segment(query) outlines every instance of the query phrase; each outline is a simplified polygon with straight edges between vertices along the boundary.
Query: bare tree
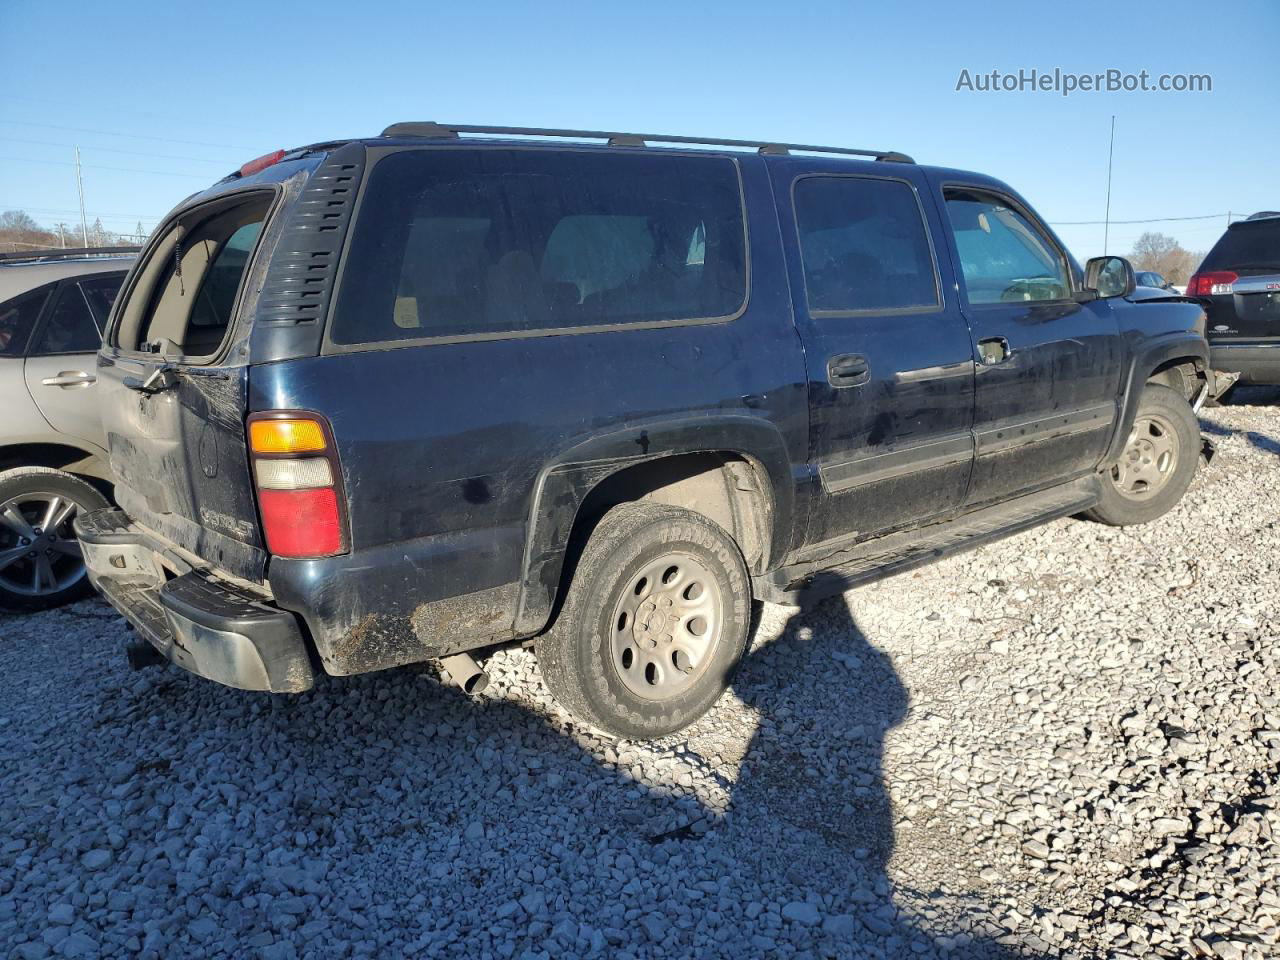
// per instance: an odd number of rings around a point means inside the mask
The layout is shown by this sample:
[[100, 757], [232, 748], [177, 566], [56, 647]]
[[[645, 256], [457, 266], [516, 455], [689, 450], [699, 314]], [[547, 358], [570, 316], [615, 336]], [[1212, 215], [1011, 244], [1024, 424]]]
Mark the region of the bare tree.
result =
[[7, 210], [0, 214], [0, 230], [26, 232], [40, 231], [40, 227], [34, 219], [23, 210]]
[[1202, 255], [1185, 250], [1174, 238], [1160, 232], [1145, 232], [1136, 241], [1130, 256], [1135, 269], [1154, 271], [1164, 276], [1172, 284], [1184, 284], [1202, 259]]

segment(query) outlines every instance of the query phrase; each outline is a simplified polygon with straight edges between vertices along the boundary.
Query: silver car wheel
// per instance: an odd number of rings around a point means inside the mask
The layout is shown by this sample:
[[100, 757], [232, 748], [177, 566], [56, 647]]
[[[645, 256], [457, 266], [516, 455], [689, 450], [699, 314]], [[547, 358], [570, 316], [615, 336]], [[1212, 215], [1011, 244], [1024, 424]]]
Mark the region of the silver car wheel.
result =
[[22, 494], [0, 503], [0, 588], [20, 596], [39, 597], [57, 593], [76, 585], [87, 576], [82, 553], [71, 526], [79, 507], [76, 502], [61, 494], [36, 492]]

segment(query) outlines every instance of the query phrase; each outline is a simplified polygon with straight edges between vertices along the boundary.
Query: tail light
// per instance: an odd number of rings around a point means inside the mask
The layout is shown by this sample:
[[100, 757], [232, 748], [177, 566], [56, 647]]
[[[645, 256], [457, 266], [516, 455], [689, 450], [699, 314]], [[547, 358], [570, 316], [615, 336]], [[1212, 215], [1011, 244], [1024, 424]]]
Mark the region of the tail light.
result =
[[339, 468], [331, 431], [326, 420], [310, 412], [280, 411], [252, 414], [248, 421], [248, 441], [259, 508], [267, 549], [272, 555], [291, 558], [317, 558], [343, 553], [347, 548]]
[[1209, 271], [1193, 275], [1188, 282], [1187, 296], [1205, 297], [1215, 295], [1228, 295], [1233, 293], [1233, 285], [1238, 278], [1238, 274], [1230, 271]]

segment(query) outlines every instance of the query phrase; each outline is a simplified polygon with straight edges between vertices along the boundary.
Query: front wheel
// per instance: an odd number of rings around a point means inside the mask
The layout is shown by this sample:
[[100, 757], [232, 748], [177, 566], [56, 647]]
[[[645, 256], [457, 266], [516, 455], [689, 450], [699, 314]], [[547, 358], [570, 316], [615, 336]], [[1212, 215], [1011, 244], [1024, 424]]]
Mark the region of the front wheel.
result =
[[723, 693], [746, 648], [751, 620], [751, 592], [747, 569], [737, 544], [719, 525], [697, 513], [665, 505], [631, 503], [612, 508], [601, 520], [583, 551], [555, 625], [535, 645], [543, 680], [563, 707], [605, 733], [628, 739], [649, 739], [673, 733], [702, 716]]
[[1190, 484], [1197, 467], [1200, 449], [1199, 425], [1188, 401], [1179, 393], [1163, 385], [1147, 384], [1137, 414], [1120, 459], [1102, 474], [1100, 502], [1085, 515], [1106, 524], [1121, 526], [1149, 522], [1165, 514], [1177, 504]]

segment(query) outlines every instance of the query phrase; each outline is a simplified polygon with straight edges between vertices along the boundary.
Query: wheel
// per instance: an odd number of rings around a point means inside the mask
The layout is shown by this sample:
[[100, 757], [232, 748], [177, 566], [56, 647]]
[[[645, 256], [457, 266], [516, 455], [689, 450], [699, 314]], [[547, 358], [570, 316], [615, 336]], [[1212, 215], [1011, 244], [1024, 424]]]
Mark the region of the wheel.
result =
[[1167, 513], [1183, 496], [1197, 468], [1200, 448], [1199, 424], [1187, 400], [1177, 392], [1162, 385], [1148, 384], [1123, 452], [1118, 461], [1103, 473], [1099, 503], [1085, 515], [1102, 523], [1120, 526], [1149, 522]]
[[12, 610], [42, 610], [64, 603], [90, 592], [90, 586], [82, 556], [72, 528], [72, 520], [78, 512], [99, 509], [108, 506], [106, 499], [93, 487], [74, 476], [58, 470], [41, 467], [23, 467], [0, 472], [0, 607]]
[[625, 739], [650, 739], [673, 733], [700, 718], [723, 693], [741, 659], [749, 637], [752, 599], [747, 568], [737, 544], [719, 525], [697, 513], [665, 505], [633, 503], [616, 506], [602, 518], [581, 555], [555, 625], [535, 644], [539, 665], [548, 689], [567, 710], [604, 732]]

